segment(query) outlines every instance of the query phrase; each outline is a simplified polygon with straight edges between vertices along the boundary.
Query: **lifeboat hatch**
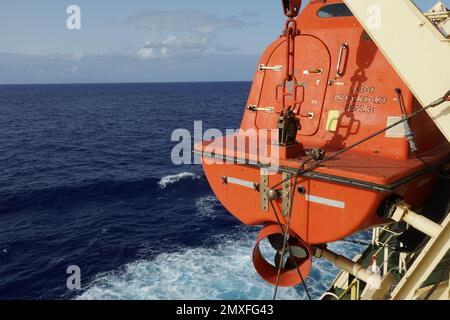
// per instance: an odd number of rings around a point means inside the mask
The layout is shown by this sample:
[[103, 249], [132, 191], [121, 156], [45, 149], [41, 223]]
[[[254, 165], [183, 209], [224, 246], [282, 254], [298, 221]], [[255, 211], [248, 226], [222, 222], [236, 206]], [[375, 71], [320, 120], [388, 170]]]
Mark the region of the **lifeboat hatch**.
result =
[[[266, 106], [267, 110], [260, 109], [257, 113], [256, 118], [256, 126], [261, 129], [272, 128], [276, 125], [272, 113], [267, 111], [269, 107], [277, 113], [281, 112], [283, 108], [283, 98], [285, 107], [293, 106], [296, 115], [300, 120], [302, 129], [298, 131], [298, 135], [303, 136], [312, 136], [318, 131], [326, 94], [330, 72], [331, 60], [330, 54], [328, 49], [322, 41], [316, 37], [302, 34], [295, 37], [295, 52], [297, 53], [294, 60], [294, 77], [292, 81], [286, 83], [285, 88], [282, 83], [287, 69], [286, 62], [287, 41], [286, 40], [264, 55], [269, 57], [264, 64], [259, 64], [257, 73], [262, 73], [259, 91], [260, 100], [257, 106]], [[309, 52], [314, 52], [313, 56], [312, 54], [305, 54]]]

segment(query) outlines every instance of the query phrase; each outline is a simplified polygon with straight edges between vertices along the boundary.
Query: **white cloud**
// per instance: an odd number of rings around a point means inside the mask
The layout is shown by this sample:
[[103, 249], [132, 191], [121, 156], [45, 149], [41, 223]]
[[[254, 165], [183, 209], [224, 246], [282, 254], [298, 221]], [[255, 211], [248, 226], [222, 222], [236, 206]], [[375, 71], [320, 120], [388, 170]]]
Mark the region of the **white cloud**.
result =
[[192, 35], [185, 37], [179, 37], [172, 35], [162, 41], [150, 41], [146, 42], [145, 46], [139, 50], [139, 57], [146, 59], [154, 59], [165, 58], [182, 55], [185, 56], [194, 56], [202, 54], [206, 51], [213, 40], [213, 38], [207, 35]]
[[171, 35], [162, 40], [147, 41], [143, 47], [138, 50], [138, 57], [142, 59], [155, 59], [168, 58], [176, 56], [194, 56], [201, 55], [208, 52], [227, 52], [236, 51], [239, 49], [221, 44], [218, 32], [227, 29], [236, 29], [241, 28], [249, 24], [246, 20], [233, 16], [220, 16], [201, 11], [189, 11], [177, 12], [154, 10], [147, 10], [134, 15], [129, 18], [129, 23], [137, 27], [164, 34], [170, 32]]
[[209, 34], [224, 29], [235, 29], [244, 27], [248, 24], [246, 21], [238, 17], [232, 16], [221, 16], [202, 11], [196, 11], [192, 10], [177, 12], [158, 10], [146, 10], [134, 15], [129, 18], [129, 23], [137, 27], [153, 31], [169, 31], [174, 32], [187, 31], [197, 33], [205, 33]]

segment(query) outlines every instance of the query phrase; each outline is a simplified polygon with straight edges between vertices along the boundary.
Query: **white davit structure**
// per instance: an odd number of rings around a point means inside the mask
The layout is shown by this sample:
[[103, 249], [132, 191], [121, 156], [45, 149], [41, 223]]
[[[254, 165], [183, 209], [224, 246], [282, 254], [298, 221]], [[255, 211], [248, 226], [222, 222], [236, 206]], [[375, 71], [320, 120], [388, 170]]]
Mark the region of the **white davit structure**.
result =
[[[448, 20], [443, 16], [448, 12], [443, 4], [438, 2], [429, 12], [424, 15], [411, 0], [343, 0], [347, 5], [372, 38], [388, 60], [422, 105], [427, 106], [437, 99], [442, 97], [450, 88], [450, 38], [441, 29], [450, 28]], [[450, 102], [446, 102], [435, 108], [427, 109], [429, 114], [450, 142]], [[432, 21], [439, 21], [435, 25]]]
[[439, 2], [434, 5], [430, 10], [424, 13], [425, 16], [443, 33], [445, 37], [449, 38], [450, 36], [450, 12], [446, 7], [440, 0]]

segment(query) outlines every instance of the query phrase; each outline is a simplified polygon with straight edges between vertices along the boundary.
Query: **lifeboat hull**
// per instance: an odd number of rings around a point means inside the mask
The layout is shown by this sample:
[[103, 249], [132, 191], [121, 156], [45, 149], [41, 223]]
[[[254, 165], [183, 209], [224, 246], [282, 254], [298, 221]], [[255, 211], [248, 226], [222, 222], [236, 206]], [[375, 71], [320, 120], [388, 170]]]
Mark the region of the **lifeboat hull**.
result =
[[[377, 216], [377, 211], [383, 201], [393, 193], [402, 193], [408, 203], [413, 204], [417, 207], [421, 205], [430, 191], [434, 182], [434, 174], [428, 173], [397, 187], [391, 193], [387, 188], [383, 190], [370, 189], [369, 184], [365, 187], [357, 187], [352, 185], [349, 180], [347, 184], [327, 181], [325, 177], [318, 179], [301, 176], [298, 180], [298, 185], [293, 203], [290, 227], [292, 231], [309, 244], [319, 244], [331, 242], [342, 239], [358, 231], [389, 222]], [[227, 210], [243, 223], [249, 225], [264, 225], [278, 222], [272, 207], [264, 209], [261, 204], [260, 193], [257, 187], [260, 183], [261, 169], [255, 166], [232, 164], [211, 164], [204, 161], [203, 167], [210, 185], [214, 193]], [[284, 180], [281, 172], [268, 176], [268, 185], [275, 185]], [[282, 200], [272, 201], [279, 215], [282, 211]], [[238, 183], [224, 183], [224, 177], [231, 178]]]

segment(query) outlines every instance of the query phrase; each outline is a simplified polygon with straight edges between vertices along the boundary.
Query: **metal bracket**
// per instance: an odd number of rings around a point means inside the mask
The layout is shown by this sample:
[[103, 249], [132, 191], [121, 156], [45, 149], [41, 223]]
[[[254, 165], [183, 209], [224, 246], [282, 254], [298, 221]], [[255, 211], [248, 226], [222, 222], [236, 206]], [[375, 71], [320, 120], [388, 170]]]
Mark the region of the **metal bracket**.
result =
[[276, 72], [281, 72], [282, 70], [282, 65], [268, 66], [267, 66], [263, 64], [259, 64], [257, 68], [258, 72], [261, 72], [265, 70], [268, 70]]
[[268, 196], [269, 184], [269, 178], [267, 170], [261, 169], [260, 180], [259, 190], [260, 192], [260, 206], [262, 211], [268, 212], [269, 210], [269, 200]]
[[305, 114], [302, 114], [299, 116], [307, 118], [309, 120], [313, 120], [315, 115], [315, 113], [313, 112], [309, 112]]
[[279, 131], [279, 144], [284, 146], [296, 144], [297, 131], [301, 128], [300, 121], [292, 110], [286, 111], [288, 112], [282, 111], [278, 118], [277, 127]]
[[261, 111], [270, 113], [274, 113], [275, 109], [274, 107], [259, 107], [256, 105], [250, 105], [246, 108], [250, 111], [253, 112]]
[[325, 71], [321, 68], [316, 68], [312, 69], [304, 70], [303, 73], [304, 75], [313, 74], [321, 74]]
[[292, 175], [289, 173], [283, 173], [282, 178], [284, 180], [286, 180], [282, 185], [281, 200], [282, 198], [282, 213], [285, 217], [289, 215], [291, 211], [291, 205], [292, 193], [291, 195], [292, 185], [291, 181]]

